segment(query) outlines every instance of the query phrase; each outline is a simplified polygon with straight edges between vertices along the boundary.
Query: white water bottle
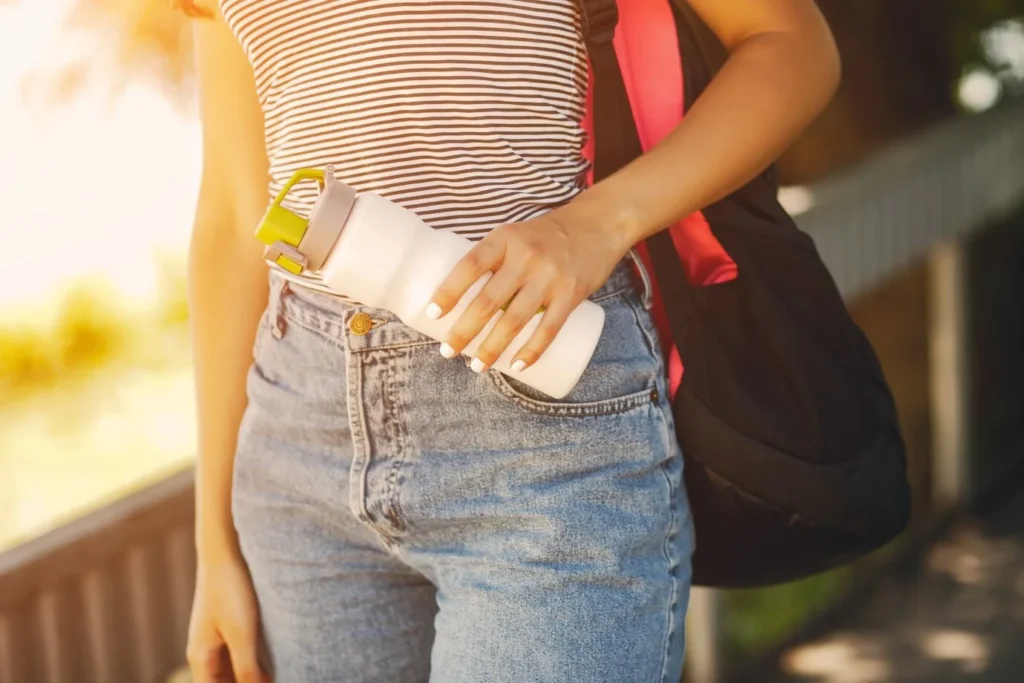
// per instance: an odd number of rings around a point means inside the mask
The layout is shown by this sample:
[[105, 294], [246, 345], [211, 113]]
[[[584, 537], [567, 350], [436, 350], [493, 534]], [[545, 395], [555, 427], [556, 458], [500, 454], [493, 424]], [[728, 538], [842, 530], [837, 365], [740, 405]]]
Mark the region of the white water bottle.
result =
[[[374, 193], [356, 194], [355, 190], [334, 178], [332, 166], [326, 169], [300, 169], [286, 183], [268, 209], [255, 235], [267, 245], [266, 258], [291, 272], [319, 271], [327, 287], [364, 305], [390, 311], [410, 327], [438, 341], [442, 341], [491, 275], [487, 274], [478, 280], [448, 314], [435, 320], [425, 314], [434, 291], [474, 243], [453, 232], [432, 229], [410, 211]], [[492, 367], [554, 398], [564, 398], [577, 383], [593, 355], [604, 324], [604, 310], [587, 299], [572, 312], [549, 347], [534, 364], [516, 373], [510, 367], [515, 355], [535, 332], [543, 313], [536, 314], [509, 345]], [[317, 179], [323, 187], [307, 219], [280, 206], [290, 189], [300, 180]], [[502, 314], [498, 312], [462, 353], [472, 357]]]

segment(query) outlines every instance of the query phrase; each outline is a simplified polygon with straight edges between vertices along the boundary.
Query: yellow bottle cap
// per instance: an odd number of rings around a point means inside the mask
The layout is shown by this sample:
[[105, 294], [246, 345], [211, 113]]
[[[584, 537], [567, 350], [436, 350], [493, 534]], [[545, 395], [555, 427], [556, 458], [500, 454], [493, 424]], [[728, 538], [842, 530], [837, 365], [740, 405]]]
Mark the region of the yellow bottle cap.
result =
[[320, 169], [305, 168], [297, 170], [285, 184], [267, 209], [255, 233], [256, 237], [268, 247], [268, 258], [292, 273], [299, 274], [306, 266], [304, 257], [296, 250], [308, 229], [309, 219], [280, 206], [294, 185], [303, 180], [316, 180], [322, 184], [324, 180], [324, 171]]

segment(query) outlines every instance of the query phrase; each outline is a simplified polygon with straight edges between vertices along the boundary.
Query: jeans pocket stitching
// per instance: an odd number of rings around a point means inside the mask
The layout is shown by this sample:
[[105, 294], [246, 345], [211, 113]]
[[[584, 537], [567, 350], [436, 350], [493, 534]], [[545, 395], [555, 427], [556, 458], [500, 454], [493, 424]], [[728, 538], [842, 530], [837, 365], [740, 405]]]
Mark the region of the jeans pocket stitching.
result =
[[546, 416], [561, 417], [595, 417], [625, 413], [655, 401], [653, 393], [657, 389], [654, 385], [638, 391], [612, 398], [595, 401], [570, 403], [546, 402], [522, 394], [512, 386], [500, 372], [492, 369], [486, 373], [490, 385], [506, 398], [519, 407], [530, 412]]
[[602, 293], [599, 295], [589, 297], [589, 300], [595, 303], [599, 303], [617, 296], [627, 294], [632, 290], [636, 291], [633, 283], [628, 283], [613, 291]]
[[345, 350], [344, 338], [340, 331], [340, 326], [335, 324], [331, 321], [324, 322], [323, 319], [309, 318], [303, 315], [296, 315], [286, 311], [283, 317], [289, 325], [293, 324], [305, 331], [316, 336], [341, 350]]

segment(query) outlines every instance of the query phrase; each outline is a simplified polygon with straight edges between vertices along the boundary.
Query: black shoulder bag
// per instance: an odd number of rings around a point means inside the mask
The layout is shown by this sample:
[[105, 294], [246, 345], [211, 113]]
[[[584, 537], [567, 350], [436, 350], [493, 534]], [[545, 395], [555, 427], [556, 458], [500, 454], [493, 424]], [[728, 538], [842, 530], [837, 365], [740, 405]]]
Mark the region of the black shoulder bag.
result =
[[[905, 450], [892, 397], [872, 346], [851, 318], [809, 235], [801, 232], [777, 200], [777, 181], [773, 166], [742, 188], [702, 211], [715, 237], [739, 267], [736, 280], [708, 286], [691, 286], [667, 230], [646, 240], [672, 333], [685, 368], [681, 386], [672, 401], [677, 433], [685, 461], [685, 481], [695, 525], [694, 584], [707, 586], [734, 587], [765, 585], [797, 579], [844, 564], [886, 544], [905, 528], [911, 510]], [[594, 74], [595, 181], [607, 176], [642, 153], [612, 41], [618, 18], [615, 0], [580, 0], [587, 46]], [[683, 69], [686, 108], [699, 96], [727, 55], [723, 47], [685, 1], [672, 0]]]

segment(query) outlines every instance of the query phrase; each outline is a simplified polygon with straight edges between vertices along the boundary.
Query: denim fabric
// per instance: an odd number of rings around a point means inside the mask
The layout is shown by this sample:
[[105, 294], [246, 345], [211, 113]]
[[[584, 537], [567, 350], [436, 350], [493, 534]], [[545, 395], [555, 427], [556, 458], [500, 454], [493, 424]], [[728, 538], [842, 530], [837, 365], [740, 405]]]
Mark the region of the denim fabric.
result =
[[[233, 509], [242, 549], [255, 585], [276, 682], [417, 683], [676, 683], [681, 675], [693, 535], [656, 333], [625, 264], [592, 296], [607, 312], [605, 329], [591, 365], [568, 398], [556, 402], [495, 371], [475, 374], [465, 358], [443, 359], [436, 342], [412, 330], [385, 311], [366, 308], [272, 278], [271, 298], [258, 333], [235, 465]], [[354, 334], [348, 324], [361, 311], [374, 323], [366, 334]]]

